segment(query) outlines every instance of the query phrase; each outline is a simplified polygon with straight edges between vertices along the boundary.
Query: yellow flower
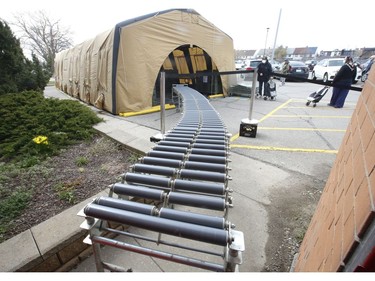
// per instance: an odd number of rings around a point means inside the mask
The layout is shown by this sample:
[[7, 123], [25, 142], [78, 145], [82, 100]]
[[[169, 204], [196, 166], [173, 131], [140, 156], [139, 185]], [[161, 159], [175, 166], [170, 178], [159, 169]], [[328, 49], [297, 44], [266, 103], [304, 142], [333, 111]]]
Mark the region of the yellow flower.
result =
[[34, 143], [39, 144], [43, 144], [48, 145], [48, 138], [45, 136], [38, 136], [34, 138], [33, 139]]

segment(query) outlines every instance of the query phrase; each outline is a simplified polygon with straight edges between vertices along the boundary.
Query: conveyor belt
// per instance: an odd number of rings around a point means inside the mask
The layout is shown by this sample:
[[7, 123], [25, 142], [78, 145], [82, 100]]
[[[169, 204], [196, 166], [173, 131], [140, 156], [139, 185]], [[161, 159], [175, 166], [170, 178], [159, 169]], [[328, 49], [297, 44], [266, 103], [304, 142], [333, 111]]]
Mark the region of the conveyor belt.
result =
[[[229, 168], [229, 135], [220, 117], [205, 97], [198, 92], [184, 85], [177, 85], [172, 89], [182, 102], [183, 115], [175, 127], [163, 135], [154, 148], [122, 175], [122, 181], [111, 185], [109, 196], [97, 198], [83, 209], [79, 214], [87, 219], [80, 227], [90, 230], [85, 242], [93, 244], [97, 270], [119, 270], [118, 266], [101, 261], [100, 244], [155, 257], [211, 271], [237, 271], [242, 261], [242, 251], [244, 251], [243, 233], [233, 229], [235, 225], [228, 221], [229, 208], [233, 207], [231, 194]], [[156, 245], [167, 245], [170, 252], [126, 244], [116, 238], [122, 236], [135, 237], [149, 241], [154, 241]], [[155, 237], [137, 235], [129, 231], [117, 230], [111, 227], [113, 223], [129, 228], [139, 228], [155, 234]], [[221, 263], [204, 260], [208, 255], [221, 258]], [[184, 249], [189, 256], [173, 253], [175, 248]], [[120, 235], [115, 238], [105, 238], [106, 233]], [[198, 259], [194, 253], [203, 253], [203, 259]], [[199, 246], [190, 246], [188, 241], [195, 241]]]

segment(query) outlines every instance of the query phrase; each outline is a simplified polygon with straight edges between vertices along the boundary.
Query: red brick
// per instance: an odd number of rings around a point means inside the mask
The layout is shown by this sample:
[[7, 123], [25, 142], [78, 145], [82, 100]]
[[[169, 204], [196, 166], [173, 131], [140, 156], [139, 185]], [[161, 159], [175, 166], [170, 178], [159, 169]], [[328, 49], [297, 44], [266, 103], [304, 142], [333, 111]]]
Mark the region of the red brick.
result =
[[359, 237], [362, 235], [365, 230], [365, 228], [372, 211], [373, 211], [370, 199], [369, 187], [368, 186], [368, 181], [363, 181], [356, 195], [355, 194], [354, 210], [355, 224], [356, 228], [356, 232]]
[[366, 103], [367, 108], [368, 112], [369, 115], [373, 123], [375, 123], [375, 88], [373, 88], [372, 94], [370, 94], [368, 99]]
[[338, 222], [340, 218], [341, 219], [343, 211], [343, 206], [344, 202], [343, 195], [343, 189], [338, 189], [336, 204], [335, 213], [334, 215], [335, 219], [335, 226]]
[[364, 154], [367, 171], [371, 171], [374, 169], [375, 163], [375, 134], [373, 134], [368, 146], [366, 149]]
[[[372, 82], [370, 83], [375, 83], [375, 73], [374, 69], [371, 69], [368, 75], [368, 80]], [[367, 84], [367, 81], [366, 82]]]
[[364, 150], [366, 150], [374, 133], [375, 133], [375, 128], [371, 121], [369, 116], [366, 116], [366, 117], [360, 129], [361, 129], [360, 133]]
[[366, 175], [365, 167], [363, 154], [358, 152], [358, 153], [354, 155], [353, 164], [353, 183], [354, 193], [356, 194]]
[[[344, 135], [341, 146], [346, 146], [352, 142], [351, 139], [352, 136], [351, 131], [351, 126], [348, 126], [348, 127]], [[347, 155], [345, 154], [346, 150], [344, 150], [344, 159], [346, 160]]]
[[343, 220], [339, 219], [338, 223], [335, 225], [333, 242], [332, 247], [333, 250], [332, 255], [332, 269], [335, 270], [340, 266], [342, 259], [342, 229], [343, 231], [342, 221]]
[[[324, 195], [324, 197], [329, 196], [333, 193], [334, 189], [334, 182], [332, 180], [328, 180], [322, 194], [321, 199]], [[333, 177], [334, 176], [332, 172], [331, 171], [331, 176], [329, 177]], [[325, 194], [326, 193], [328, 194]]]
[[[338, 169], [339, 168], [339, 164], [342, 162], [343, 154], [343, 150], [341, 149], [339, 149], [338, 153], [337, 153], [334, 165], [334, 169]], [[336, 178], [332, 179], [335, 180], [336, 180]]]
[[355, 231], [354, 216], [353, 207], [347, 219], [344, 223], [343, 227], [343, 262], [345, 263], [347, 260], [351, 255], [352, 251], [358, 243], [355, 238]]
[[356, 110], [357, 108], [356, 114], [357, 112], [357, 117], [358, 127], [361, 127], [368, 113], [367, 114], [366, 104], [361, 95], [358, 100], [357, 106]]
[[332, 228], [329, 230], [327, 226], [322, 227], [322, 232], [318, 235], [320, 235], [320, 243], [318, 246], [318, 251], [320, 258], [323, 263], [323, 267], [318, 270], [320, 271], [324, 271], [326, 267], [325, 266], [325, 261], [327, 258], [332, 252], [333, 241], [334, 233], [334, 229]]
[[353, 212], [354, 206], [354, 198], [353, 185], [350, 185], [347, 191], [344, 196], [343, 216], [344, 222], [347, 221], [349, 215]]
[[319, 266], [323, 259], [323, 257], [321, 251], [320, 243], [317, 242], [321, 242], [317, 240], [319, 239], [315, 240], [314, 246], [312, 249], [310, 254], [312, 258], [310, 259], [308, 264], [306, 268], [306, 271], [311, 272], [315, 272], [317, 271]]
[[370, 196], [372, 209], [375, 210], [375, 171], [374, 169], [370, 175], [369, 180], [370, 184], [369, 189], [370, 187]]
[[348, 157], [345, 164], [344, 169], [344, 173], [345, 189], [345, 193], [346, 193], [349, 187], [352, 183], [353, 179], [353, 165], [352, 154], [350, 153], [348, 153]]
[[361, 139], [360, 132], [359, 128], [356, 128], [353, 134], [355, 134], [352, 137], [353, 142], [352, 143], [352, 151], [353, 155], [356, 155], [357, 153], [361, 153], [363, 152], [361, 143]]
[[323, 272], [331, 272], [332, 270], [332, 256], [333, 252], [332, 247], [331, 249], [328, 253], [325, 259], [324, 267], [323, 268]]

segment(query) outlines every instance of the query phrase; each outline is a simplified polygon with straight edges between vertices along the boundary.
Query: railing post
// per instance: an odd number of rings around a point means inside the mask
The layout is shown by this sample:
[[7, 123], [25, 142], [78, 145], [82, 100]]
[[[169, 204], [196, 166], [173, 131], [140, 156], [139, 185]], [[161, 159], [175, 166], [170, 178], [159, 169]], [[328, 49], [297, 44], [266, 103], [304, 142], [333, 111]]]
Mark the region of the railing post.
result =
[[164, 137], [165, 131], [165, 73], [166, 72], [162, 71], [160, 73], [160, 99], [161, 117], [161, 133]]
[[165, 73], [166, 72], [162, 71], [160, 73], [160, 118], [161, 122], [160, 127], [160, 133], [159, 133], [154, 136], [150, 137], [150, 141], [153, 142], [157, 142], [161, 141], [164, 137], [165, 133]]
[[241, 136], [252, 137], [256, 138], [257, 128], [259, 121], [257, 120], [252, 118], [254, 101], [256, 93], [257, 75], [257, 69], [255, 69], [253, 75], [252, 87], [251, 89], [250, 100], [249, 117], [241, 120], [240, 130], [239, 135]]

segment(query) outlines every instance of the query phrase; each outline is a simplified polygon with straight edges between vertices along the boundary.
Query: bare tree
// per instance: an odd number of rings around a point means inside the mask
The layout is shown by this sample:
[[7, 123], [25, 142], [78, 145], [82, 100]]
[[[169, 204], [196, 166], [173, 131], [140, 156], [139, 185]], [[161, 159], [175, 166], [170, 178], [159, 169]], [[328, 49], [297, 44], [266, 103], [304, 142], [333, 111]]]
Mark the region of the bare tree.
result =
[[47, 15], [45, 11], [40, 10], [32, 13], [17, 14], [14, 16], [15, 20], [11, 24], [19, 28], [21, 33], [21, 39], [22, 43], [42, 60], [45, 62], [49, 70], [53, 73], [54, 61], [56, 53], [57, 53], [72, 46], [72, 33], [68, 27], [63, 27], [60, 22], [60, 20], [54, 20]]

